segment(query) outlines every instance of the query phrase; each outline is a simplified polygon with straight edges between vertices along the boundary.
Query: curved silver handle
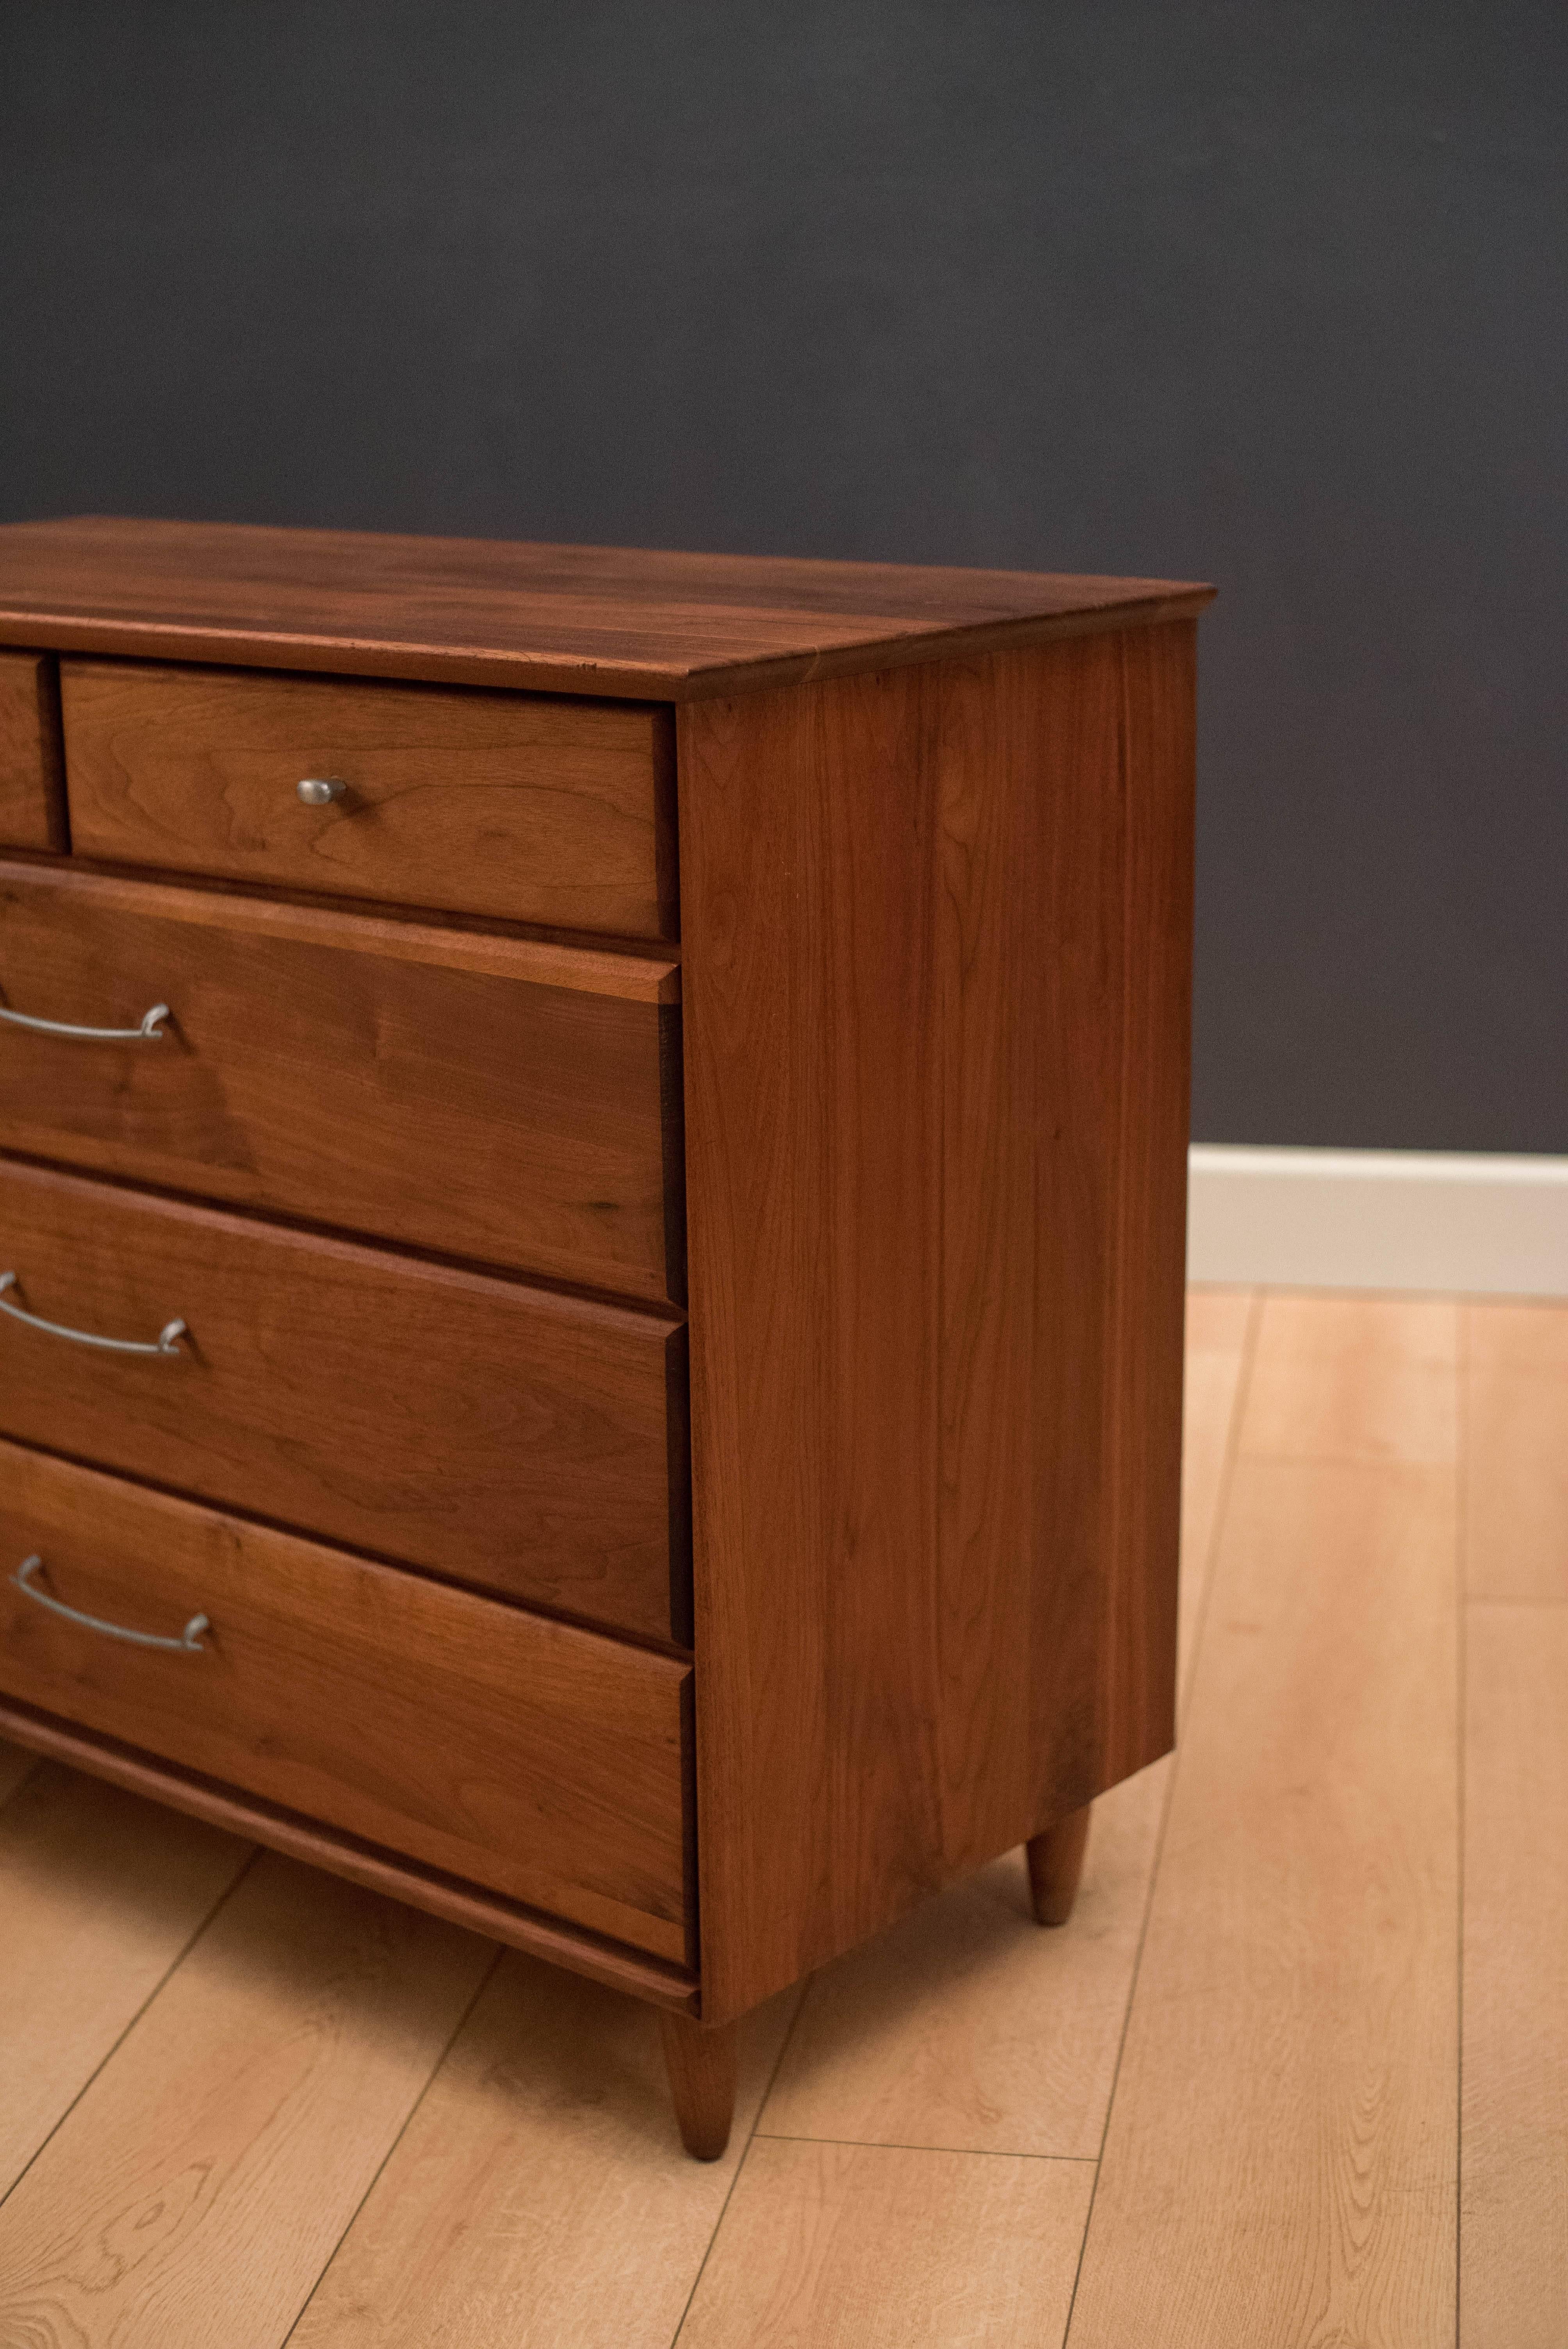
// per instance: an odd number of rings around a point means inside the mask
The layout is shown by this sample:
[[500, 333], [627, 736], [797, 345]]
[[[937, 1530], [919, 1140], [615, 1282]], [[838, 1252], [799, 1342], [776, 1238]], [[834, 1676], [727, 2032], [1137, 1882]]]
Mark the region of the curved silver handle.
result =
[[315, 807], [325, 806], [346, 798], [347, 787], [343, 781], [334, 779], [307, 778], [296, 782], [296, 797], [304, 805]]
[[153, 1634], [121, 1626], [72, 1609], [36, 1587], [32, 1578], [44, 1568], [41, 1556], [36, 1554], [25, 1560], [9, 1579], [27, 1598], [67, 1622], [114, 1640], [148, 1648], [180, 1652], [203, 1653], [202, 1635], [211, 1630], [210, 1619], [203, 1612], [191, 1617], [178, 1637]]
[[0, 1274], [0, 1311], [29, 1327], [69, 1341], [108, 1350], [139, 1355], [177, 1355], [180, 1351], [179, 1340], [187, 1334], [187, 1324], [181, 1319], [170, 1320], [153, 1341], [136, 1341], [120, 1340], [58, 1325], [30, 1313], [6, 1299], [3, 1292], [17, 1285], [17, 1274], [12, 1269]]
[[21, 1013], [0, 1006], [0, 1019], [41, 1033], [78, 1040], [160, 1040], [163, 1034], [162, 1022], [170, 1017], [170, 1006], [160, 1003], [150, 1008], [135, 1028], [100, 1028], [63, 1022]]

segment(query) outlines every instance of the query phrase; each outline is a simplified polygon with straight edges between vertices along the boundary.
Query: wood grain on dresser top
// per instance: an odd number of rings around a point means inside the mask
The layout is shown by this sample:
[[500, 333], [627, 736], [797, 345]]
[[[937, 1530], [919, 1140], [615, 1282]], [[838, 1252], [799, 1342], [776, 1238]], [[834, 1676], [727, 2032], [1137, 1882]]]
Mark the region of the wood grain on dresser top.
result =
[[60, 852], [68, 845], [54, 660], [45, 655], [0, 650], [0, 846]]
[[[688, 1665], [0, 1442], [0, 1692], [679, 1963], [687, 1958], [685, 1712]], [[169, 1652], [111, 1640], [50, 1613], [8, 1579], [26, 1557], [43, 1557], [36, 1588], [79, 1612], [160, 1636], [177, 1635], [192, 1617], [209, 1618], [197, 1652]]]
[[52, 1323], [145, 1342], [178, 1316], [190, 1331], [170, 1357], [129, 1356], [77, 1346], [0, 1315], [0, 1429], [12, 1436], [479, 1586], [663, 1641], [682, 1637], [688, 1584], [685, 1454], [685, 1328], [652, 1312], [611, 1306], [21, 1164], [0, 1161], [0, 1269], [15, 1269], [19, 1285], [5, 1299]]
[[1212, 592], [1187, 583], [718, 555], [92, 517], [0, 526], [0, 641], [44, 648], [673, 700], [1196, 614]]
[[1165, 1751], [1172, 1741], [1191, 880], [1194, 629], [1190, 621], [691, 706], [680, 712], [700, 1884], [704, 2018], [721, 2021], [866, 1937], [948, 1878], [1020, 1842]]
[[170, 1010], [158, 1039], [90, 1043], [0, 1023], [0, 1147], [653, 1301], [685, 1296], [676, 965], [397, 921], [0, 860], [0, 1005], [29, 1016], [132, 1030], [155, 1003]]
[[[65, 659], [59, 677], [73, 847], [93, 858], [492, 916], [562, 929], [656, 937], [676, 935], [672, 726], [667, 707], [190, 667]], [[295, 786], [305, 777], [342, 782], [342, 799], [317, 808], [300, 804]]]

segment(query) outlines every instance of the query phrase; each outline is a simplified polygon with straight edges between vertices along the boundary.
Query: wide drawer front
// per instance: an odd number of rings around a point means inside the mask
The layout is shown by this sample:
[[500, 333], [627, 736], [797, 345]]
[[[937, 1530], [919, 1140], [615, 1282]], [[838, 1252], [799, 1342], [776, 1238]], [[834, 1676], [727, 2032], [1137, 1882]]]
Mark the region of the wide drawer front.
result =
[[677, 977], [670, 961], [541, 945], [241, 896], [0, 862], [0, 1146], [642, 1298], [681, 1299], [684, 1279]]
[[[64, 659], [59, 671], [73, 848], [96, 858], [631, 936], [676, 935], [672, 729], [668, 711], [654, 705], [386, 684], [220, 668]], [[299, 784], [342, 786], [311, 804]]]
[[[684, 1328], [655, 1318], [15, 1164], [0, 1164], [0, 1270], [17, 1276], [0, 1299], [0, 1432], [489, 1588], [657, 1637], [683, 1636], [689, 1574], [686, 1477]], [[120, 1341], [117, 1349], [73, 1340], [63, 1330]], [[157, 1340], [172, 1320], [186, 1325], [160, 1352]]]
[[49, 657], [26, 652], [0, 650], [0, 845], [42, 850], [63, 850], [67, 844], [53, 662]]
[[685, 1714], [688, 1666], [0, 1443], [0, 1690], [35, 1706], [678, 1963], [687, 1961]]

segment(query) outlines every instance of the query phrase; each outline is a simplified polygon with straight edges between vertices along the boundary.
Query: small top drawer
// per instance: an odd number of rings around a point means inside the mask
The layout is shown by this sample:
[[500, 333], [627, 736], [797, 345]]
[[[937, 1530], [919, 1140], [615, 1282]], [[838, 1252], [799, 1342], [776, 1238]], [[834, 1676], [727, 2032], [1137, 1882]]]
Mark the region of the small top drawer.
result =
[[[81, 855], [621, 936], [676, 936], [672, 714], [658, 705], [131, 662], [64, 659], [60, 678], [72, 843]], [[298, 795], [303, 781], [342, 786], [315, 805]]]
[[0, 846], [61, 851], [67, 846], [53, 659], [31, 652], [0, 651]]

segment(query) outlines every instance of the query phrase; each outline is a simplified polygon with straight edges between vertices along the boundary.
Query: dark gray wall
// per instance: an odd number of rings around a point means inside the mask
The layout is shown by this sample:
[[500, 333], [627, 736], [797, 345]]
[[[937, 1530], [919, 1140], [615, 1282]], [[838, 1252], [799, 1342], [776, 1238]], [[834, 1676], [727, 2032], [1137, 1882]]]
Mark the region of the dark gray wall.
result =
[[109, 511], [1210, 577], [1222, 596], [1203, 626], [1196, 1133], [1214, 1140], [1568, 1151], [1564, 603], [1568, 14], [1561, 0], [1200, 5], [1199, 0], [868, 0], [547, 4], [0, 0], [0, 513]]

